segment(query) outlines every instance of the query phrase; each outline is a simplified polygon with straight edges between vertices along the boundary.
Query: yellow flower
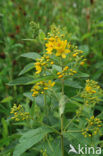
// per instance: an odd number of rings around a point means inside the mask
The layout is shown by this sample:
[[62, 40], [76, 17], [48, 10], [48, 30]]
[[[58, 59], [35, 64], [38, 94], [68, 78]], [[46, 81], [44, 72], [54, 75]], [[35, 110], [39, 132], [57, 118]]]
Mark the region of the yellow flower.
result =
[[74, 56], [72, 57], [76, 57], [78, 54], [78, 53], [76, 53], [72, 55]]
[[94, 90], [92, 90], [92, 93], [96, 93], [96, 91]]
[[57, 75], [60, 75], [61, 73], [62, 72], [58, 72]]
[[36, 69], [36, 74], [39, 74], [42, 70], [41, 64], [38, 62], [37, 62], [34, 64]]
[[63, 71], [65, 71], [69, 69], [69, 67], [67, 66], [65, 67], [64, 67]]
[[91, 92], [92, 88], [93, 87], [87, 86], [85, 87], [87, 88], [85, 88], [87, 92]]
[[48, 88], [49, 87], [44, 87], [44, 90], [47, 90]]
[[39, 86], [37, 84], [36, 86], [35, 84], [34, 89], [39, 90]]
[[29, 114], [29, 112], [25, 112], [22, 105], [19, 104], [19, 106], [16, 106], [16, 103], [13, 107], [13, 108], [10, 109], [15, 111], [12, 113], [14, 116], [10, 118], [13, 120], [18, 121], [23, 120], [24, 116], [25, 118], [25, 119], [30, 117]]
[[41, 94], [45, 94], [44, 93], [42, 90]]
[[76, 72], [78, 71], [73, 71], [74, 74], [78, 73]]
[[94, 116], [93, 116], [89, 119], [94, 119]]
[[70, 42], [67, 46], [69, 49], [71, 46]]
[[80, 65], [84, 65], [84, 62], [81, 62]]
[[58, 39], [56, 43], [55, 44], [55, 48], [57, 51], [56, 52], [56, 56], [61, 56], [62, 58], [66, 58], [66, 54], [70, 52], [70, 50], [68, 49], [66, 49], [67, 44], [67, 40], [63, 41], [59, 39]]
[[[52, 51], [54, 47], [54, 45], [52, 41], [49, 41], [49, 42], [45, 44], [47, 52], [47, 54], [50, 54], [51, 56], [52, 52]], [[49, 38], [49, 40], [50, 40], [50, 39]]]
[[62, 78], [63, 76], [64, 75], [59, 75], [58, 78]]
[[32, 93], [33, 91], [32, 96], [36, 97], [39, 93], [44, 94], [44, 90], [47, 90], [55, 85], [55, 82], [53, 82], [50, 80], [46, 82], [45, 81], [41, 81], [35, 84], [35, 85], [32, 90], [31, 88]]
[[55, 64], [53, 63], [55, 62], [51, 61], [51, 65]]
[[52, 51], [48, 50], [46, 53], [50, 55], [52, 54]]
[[48, 38], [50, 39], [48, 40], [52, 42], [56, 40], [55, 39], [54, 37], [50, 37], [52, 38]]
[[35, 90], [34, 91], [32, 95], [33, 96], [39, 95], [38, 94], [39, 92]]
[[74, 69], [70, 69], [71, 73], [73, 70]]
[[41, 64], [42, 66], [46, 65], [46, 62], [44, 62]]
[[47, 38], [44, 38], [44, 40], [47, 40]]
[[48, 83], [45, 84], [49, 87], [53, 87], [55, 84], [55, 82], [53, 82], [50, 80], [49, 79]]
[[97, 131], [94, 131], [94, 135], [98, 134], [97, 133]]
[[49, 59], [51, 57], [47, 56], [46, 55], [46, 59]]

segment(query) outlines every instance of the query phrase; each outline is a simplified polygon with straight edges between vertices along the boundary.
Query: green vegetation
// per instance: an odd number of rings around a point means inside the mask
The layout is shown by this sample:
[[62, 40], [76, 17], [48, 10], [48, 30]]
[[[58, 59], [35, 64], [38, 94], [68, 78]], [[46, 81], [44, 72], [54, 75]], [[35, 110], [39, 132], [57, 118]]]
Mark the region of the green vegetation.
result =
[[[52, 0], [53, 1], [45, 0], [7, 0], [5, 1], [1, 0], [0, 3], [0, 156], [64, 156], [73, 155], [73, 153], [69, 153], [70, 147], [70, 143], [77, 151], [79, 143], [82, 147], [89, 146], [87, 147], [101, 148], [101, 152], [103, 153], [103, 37], [102, 39], [103, 31], [103, 1], [101, 0]], [[79, 155], [101, 155], [99, 151], [93, 154], [93, 150], [90, 154], [81, 152]]]

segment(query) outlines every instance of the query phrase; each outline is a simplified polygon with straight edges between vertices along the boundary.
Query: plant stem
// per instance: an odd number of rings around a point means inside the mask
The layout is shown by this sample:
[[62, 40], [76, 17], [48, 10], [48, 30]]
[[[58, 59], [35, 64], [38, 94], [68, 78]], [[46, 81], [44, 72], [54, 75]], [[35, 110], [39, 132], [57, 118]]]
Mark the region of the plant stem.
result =
[[46, 93], [44, 93], [44, 102], [45, 112], [47, 116], [47, 110], [46, 97]]
[[62, 95], [64, 95], [64, 79], [62, 79]]
[[62, 156], [64, 156], [64, 147], [63, 134], [63, 113], [61, 116], [61, 146]]
[[[64, 146], [63, 133], [63, 114], [61, 114], [61, 146], [62, 156], [64, 156]], [[62, 95], [64, 95], [64, 79], [62, 79]]]

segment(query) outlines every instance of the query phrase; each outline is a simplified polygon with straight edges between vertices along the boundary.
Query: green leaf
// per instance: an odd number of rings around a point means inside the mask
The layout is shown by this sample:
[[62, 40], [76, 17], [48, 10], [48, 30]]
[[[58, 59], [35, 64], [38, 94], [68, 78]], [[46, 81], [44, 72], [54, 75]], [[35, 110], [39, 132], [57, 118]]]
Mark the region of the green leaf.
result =
[[18, 44], [14, 44], [11, 48], [23, 48], [23, 44], [17, 43]]
[[35, 39], [21, 39], [25, 41], [30, 41], [35, 42]]
[[97, 23], [99, 24], [95, 24], [94, 27], [103, 27], [103, 21], [99, 22]]
[[44, 77], [34, 79], [33, 81], [28, 84], [33, 84], [41, 81], [48, 80], [52, 80], [58, 77], [53, 75], [49, 75], [47, 76], [42, 76]]
[[99, 61], [101, 62], [98, 62], [94, 65], [96, 69], [98, 69], [103, 68], [103, 61]]
[[28, 52], [30, 53], [25, 53], [20, 56], [23, 57], [30, 58], [34, 60], [38, 58], [41, 58], [41, 55], [35, 52]]
[[62, 67], [61, 67], [57, 65], [53, 65], [52, 68], [54, 70], [61, 72], [62, 71]]
[[88, 77], [90, 76], [86, 73], [79, 72], [76, 76], [77, 77]]
[[60, 144], [60, 138], [56, 138], [56, 136], [54, 140], [49, 140], [48, 138], [48, 141], [44, 141], [41, 143], [36, 145], [36, 148], [39, 152], [42, 148], [45, 152], [45, 149], [47, 151], [47, 155], [50, 156], [61, 156], [61, 147], [60, 149], [61, 145], [60, 146], [61, 142]]
[[6, 138], [8, 135], [8, 126], [6, 121], [3, 117], [1, 120], [3, 127], [3, 131], [2, 132], [3, 138]]
[[[13, 142], [11, 141], [20, 137], [20, 136], [16, 134], [12, 134], [14, 135], [4, 137], [3, 139], [0, 139], [0, 147], [2, 147], [8, 143], [9, 142]], [[0, 156], [1, 156], [1, 155], [0, 154]]]
[[56, 78], [56, 76], [52, 75], [48, 76], [46, 76], [39, 78], [35, 78], [35, 79], [32, 77], [21, 77], [9, 82], [7, 85], [11, 86], [18, 85], [27, 85], [34, 84], [41, 81], [47, 80], [51, 80]]
[[[76, 148], [78, 148], [78, 144], [81, 144], [81, 146], [90, 145], [91, 145], [91, 138], [89, 137], [85, 138], [82, 134], [82, 132], [77, 132], [80, 130], [78, 129], [71, 129], [70, 126], [68, 132], [64, 132], [63, 135], [70, 143], [71, 144]], [[72, 132], [73, 131], [75, 132]]]
[[34, 101], [34, 99], [31, 92], [27, 92], [23, 94], [24, 96], [28, 98], [32, 101]]
[[82, 105], [78, 102], [74, 100], [70, 99], [69, 99], [67, 104], [66, 102], [65, 110], [66, 114], [68, 112], [74, 112], [78, 109], [77, 108], [81, 106]]
[[51, 153], [50, 156], [61, 156], [63, 154], [61, 154], [60, 141], [55, 143], [54, 141], [52, 145], [53, 146], [54, 152]]
[[79, 49], [83, 51], [84, 53], [82, 54], [87, 55], [89, 53], [89, 49], [88, 45], [83, 45], [79, 46]]
[[7, 108], [5, 108], [5, 106], [1, 104], [0, 105], [0, 112], [6, 114], [6, 115], [10, 115], [9, 109]]
[[18, 143], [17, 146], [16, 146], [14, 151], [13, 156], [21, 156], [21, 154], [22, 154], [27, 150], [39, 142], [49, 133], [53, 131], [53, 130], [50, 129], [45, 127], [39, 127], [41, 128], [33, 129], [32, 129], [27, 132], [23, 134], [19, 141], [19, 145]]
[[84, 34], [81, 38], [81, 42], [82, 41], [92, 36], [93, 34], [93, 32], [89, 33]]
[[21, 75], [22, 75], [27, 72], [34, 68], [34, 63], [29, 63], [31, 64], [26, 65], [23, 70], [18, 74]]
[[8, 84], [9, 86], [20, 85], [24, 85], [28, 84], [34, 80], [32, 77], [21, 77], [19, 78], [18, 78], [14, 80], [9, 82]]
[[11, 96], [9, 96], [5, 98], [0, 102], [3, 103], [8, 103], [13, 100], [13, 97]]
[[42, 42], [43, 40], [44, 42], [45, 34], [41, 29], [39, 32], [39, 38]]
[[75, 88], [82, 88], [82, 86], [78, 83], [80, 82], [69, 80], [65, 80], [64, 83], [65, 86], [67, 86]]

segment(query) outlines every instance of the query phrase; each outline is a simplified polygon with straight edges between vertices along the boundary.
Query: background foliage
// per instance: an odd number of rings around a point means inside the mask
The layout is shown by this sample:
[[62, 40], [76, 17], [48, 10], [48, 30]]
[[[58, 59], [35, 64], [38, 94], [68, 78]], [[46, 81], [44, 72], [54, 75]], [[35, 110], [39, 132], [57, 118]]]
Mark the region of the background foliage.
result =
[[[51, 0], [53, 1], [45, 0], [5, 0], [0, 0], [0, 150], [3, 156], [10, 156], [18, 140], [20, 134], [16, 132], [18, 132], [22, 129], [27, 129], [31, 125], [23, 125], [21, 122], [21, 125], [14, 124], [9, 121], [10, 115], [10, 110], [14, 103], [22, 103], [27, 110], [31, 111], [31, 106], [33, 103], [33, 98], [27, 91], [31, 89], [31, 85], [26, 85], [25, 88], [21, 82], [20, 87], [16, 81], [14, 86], [7, 85], [7, 84], [21, 75], [28, 69], [28, 67], [20, 73], [26, 64], [29, 64], [29, 69], [30, 67], [32, 70], [34, 60], [33, 60], [31, 55], [25, 56], [24, 52], [25, 53], [37, 52], [39, 54], [43, 50], [42, 43], [42, 35], [47, 34], [52, 24], [60, 25], [64, 29], [67, 34], [66, 36], [68, 40], [77, 45], [84, 51], [87, 58], [86, 64], [82, 70], [86, 73], [89, 74], [91, 79], [98, 81], [100, 86], [103, 87], [103, 24], [103, 0], [71, 0], [73, 1], [65, 0]], [[29, 22], [34, 21], [39, 24], [40, 31], [39, 38], [36, 38], [34, 41], [26, 39], [33, 39], [35, 38], [31, 23]], [[75, 94], [74, 86], [77, 86], [79, 89], [79, 84], [75, 85], [72, 81], [69, 86], [65, 86], [66, 94], [70, 93], [69, 96], [71, 96]], [[27, 73], [28, 79], [23, 78], [25, 83], [33, 79], [29, 76], [34, 72], [31, 70], [29, 74]], [[99, 108], [95, 108], [95, 114], [99, 114], [103, 109], [102, 103]], [[72, 117], [76, 109], [74, 104], [69, 114]], [[42, 99], [40, 98], [36, 100], [38, 101], [38, 105], [42, 105]], [[31, 153], [29, 153], [32, 156], [32, 152], [35, 153], [31, 149]], [[42, 137], [46, 134], [46, 129]], [[57, 140], [53, 143], [55, 146]], [[38, 151], [40, 148], [38, 145], [37, 147]], [[103, 138], [103, 136], [101, 136], [101, 141]], [[29, 154], [26, 152], [25, 156]], [[29, 56], [29, 59], [25, 58]], [[47, 128], [47, 132], [49, 131]]]

